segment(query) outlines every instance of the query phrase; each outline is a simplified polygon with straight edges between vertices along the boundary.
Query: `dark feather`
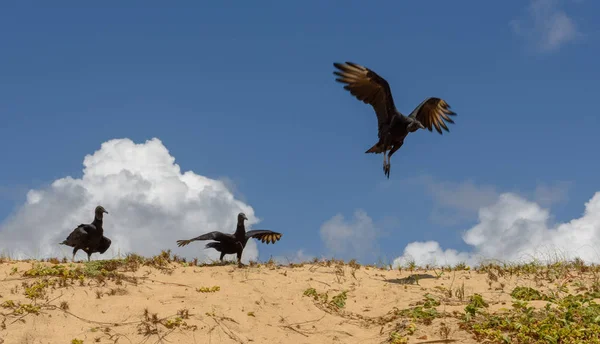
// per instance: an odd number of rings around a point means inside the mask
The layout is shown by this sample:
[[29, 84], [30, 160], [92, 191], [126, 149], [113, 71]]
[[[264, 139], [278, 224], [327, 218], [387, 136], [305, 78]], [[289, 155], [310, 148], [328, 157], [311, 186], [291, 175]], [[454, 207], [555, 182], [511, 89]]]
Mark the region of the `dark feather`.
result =
[[253, 230], [246, 232], [246, 237], [247, 239], [251, 238], [255, 238], [261, 241], [261, 242], [269, 244], [270, 243], [274, 243], [280, 239], [282, 235], [281, 233], [276, 232], [268, 230]]
[[213, 248], [217, 250], [217, 251], [221, 251], [222, 250], [222, 246], [221, 242], [210, 242], [205, 245], [205, 248]]
[[255, 230], [246, 232], [244, 222], [248, 217], [243, 213], [239, 213], [237, 217], [237, 224], [236, 231], [232, 234], [227, 234], [217, 231], [210, 232], [188, 240], [176, 240], [179, 247], [184, 246], [195, 240], [214, 240], [214, 242], [206, 243], [205, 248], [212, 248], [219, 252], [220, 252], [220, 261], [223, 261], [224, 256], [228, 254], [236, 254], [237, 256], [238, 265], [242, 267], [241, 258], [247, 243], [250, 238], [255, 238], [260, 240], [264, 243], [274, 243], [280, 239], [282, 235], [279, 233], [268, 230]]
[[90, 235], [96, 233], [96, 227], [92, 224], [81, 224], [75, 228], [61, 244], [63, 244], [72, 247], [85, 245], [85, 243], [90, 237]]
[[456, 116], [454, 112], [450, 110], [450, 106], [443, 99], [432, 97], [426, 99], [417, 106], [409, 116], [405, 116], [396, 109], [390, 87], [387, 81], [369, 68], [350, 62], [343, 63], [333, 63], [337, 69], [333, 74], [339, 77], [335, 81], [345, 84], [344, 89], [348, 90], [354, 97], [363, 102], [372, 105], [378, 120], [378, 141], [364, 153], [384, 153], [383, 169], [385, 174], [389, 178], [391, 157], [402, 146], [407, 135], [422, 128], [427, 128], [430, 132], [435, 128], [438, 133], [442, 134], [442, 130], [449, 131], [447, 123], [455, 123], [449, 116]]
[[96, 206], [94, 221], [90, 224], [81, 224], [74, 229], [61, 244], [68, 246], [73, 247], [73, 260], [78, 250], [84, 250], [88, 255], [88, 261], [90, 258], [91, 254], [97, 252], [101, 254], [107, 251], [111, 244], [111, 240], [103, 235], [104, 231], [102, 225], [103, 214], [108, 212], [101, 206]]
[[434, 127], [439, 134], [442, 134], [442, 129], [449, 133], [449, 130], [445, 122], [454, 123], [450, 116], [456, 116], [456, 113], [450, 110], [450, 107], [445, 100], [435, 97], [431, 97], [426, 99], [414, 109], [412, 113], [408, 116], [418, 119], [431, 133]]
[[396, 112], [396, 110], [390, 87], [386, 80], [373, 71], [363, 66], [350, 62], [345, 62], [345, 64], [337, 63], [332, 64], [340, 71], [334, 71], [335, 75], [340, 76], [335, 80], [346, 85], [343, 87], [359, 100], [371, 105], [375, 111], [378, 121], [379, 138], [382, 136], [382, 131], [386, 130]]
[[235, 239], [232, 235], [223, 233], [218, 231], [212, 231], [191, 239], [185, 240], [177, 240], [177, 245], [180, 247], [187, 245], [193, 241], [204, 240], [227, 241], [234, 241]]
[[72, 247], [78, 247], [81, 249], [86, 249], [90, 253], [98, 253], [102, 254], [107, 251], [111, 244], [111, 240], [103, 235], [99, 238], [91, 232], [86, 231], [86, 227], [88, 230], [93, 229], [95, 230], [95, 227], [88, 225], [84, 225], [76, 228], [71, 232], [67, 238], [61, 244]]
[[111, 240], [108, 238], [104, 236], [102, 236], [102, 238], [100, 241], [100, 243], [96, 249], [98, 250], [98, 253], [102, 254], [106, 252], [111, 245]]

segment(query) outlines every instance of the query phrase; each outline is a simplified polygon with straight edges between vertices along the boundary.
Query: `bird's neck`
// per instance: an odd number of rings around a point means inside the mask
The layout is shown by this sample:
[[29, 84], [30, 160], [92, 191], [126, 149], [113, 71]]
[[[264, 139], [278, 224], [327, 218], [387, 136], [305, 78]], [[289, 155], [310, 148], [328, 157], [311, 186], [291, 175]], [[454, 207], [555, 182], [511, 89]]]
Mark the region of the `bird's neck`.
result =
[[95, 216], [94, 221], [92, 223], [99, 231], [103, 231], [102, 224], [103, 226], [103, 221], [102, 217]]
[[390, 124], [391, 127], [395, 127], [399, 125], [405, 125], [409, 123], [410, 123], [408, 118], [399, 112], [400, 111], [395, 110], [395, 114], [392, 118]]
[[245, 225], [242, 223], [238, 223], [236, 229], [236, 230], [234, 235], [237, 237], [244, 237], [246, 232], [245, 229]]

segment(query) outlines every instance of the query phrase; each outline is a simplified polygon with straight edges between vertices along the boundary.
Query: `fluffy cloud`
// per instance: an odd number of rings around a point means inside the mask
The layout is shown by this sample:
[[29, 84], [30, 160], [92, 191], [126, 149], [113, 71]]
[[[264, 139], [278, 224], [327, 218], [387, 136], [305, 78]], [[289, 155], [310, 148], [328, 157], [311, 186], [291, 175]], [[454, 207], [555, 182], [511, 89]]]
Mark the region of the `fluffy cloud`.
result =
[[568, 200], [568, 194], [571, 183], [569, 182], [558, 182], [553, 185], [543, 184], [538, 184], [533, 194], [534, 198], [536, 202], [543, 206], [549, 206], [554, 204], [563, 202]]
[[[176, 240], [189, 238], [213, 230], [231, 232], [235, 230], [237, 212], [245, 212], [248, 218], [247, 227], [258, 222], [252, 207], [236, 199], [224, 182], [208, 178], [189, 171], [182, 173], [174, 158], [159, 139], [155, 138], [138, 145], [128, 139], [116, 139], [103, 143], [98, 151], [84, 158], [83, 176], [79, 179], [68, 176], [55, 181], [47, 188], [29, 191], [25, 203], [10, 217], [0, 225], [0, 244], [4, 253], [16, 258], [38, 258], [54, 256], [71, 256], [71, 248], [59, 244], [79, 223], [89, 223], [93, 220], [95, 205], [102, 204], [109, 213], [104, 216], [105, 235], [112, 240], [112, 247], [103, 255], [93, 254], [91, 259], [104, 259], [131, 252], [146, 255], [155, 255], [162, 249], [170, 249], [179, 256], [218, 259], [218, 253], [212, 249], [203, 250], [204, 242], [195, 242], [181, 249], [176, 246]], [[256, 259], [258, 255], [256, 244], [252, 239], [244, 250], [243, 261]], [[77, 255], [84, 259], [86, 254], [80, 251]]]
[[[434, 202], [431, 211], [430, 218], [434, 223], [442, 225], [456, 225], [465, 222], [470, 222], [476, 219], [478, 213], [481, 208], [495, 204], [501, 192], [493, 185], [478, 184], [472, 180], [467, 180], [462, 182], [444, 181], [437, 180], [428, 174], [404, 180], [404, 184], [414, 184], [423, 186], [425, 190], [432, 198]], [[534, 190], [518, 193], [531, 197], [540, 205], [548, 207], [567, 200], [571, 182], [560, 181], [552, 184], [539, 182]]]
[[569, 222], [549, 226], [550, 212], [536, 203], [527, 200], [513, 193], [505, 193], [500, 195], [495, 203], [479, 210], [479, 223], [463, 234], [463, 241], [474, 248], [471, 252], [460, 252], [448, 249], [443, 250], [437, 242], [415, 242], [406, 246], [402, 256], [394, 259], [394, 266], [402, 266], [413, 259], [418, 265], [434, 264], [441, 265], [463, 262], [475, 265], [483, 259], [496, 259], [513, 262], [537, 259], [544, 261], [551, 261], [558, 258], [572, 259], [578, 257], [588, 262], [600, 263], [600, 192], [597, 192], [585, 205], [585, 210], [582, 216]]
[[498, 193], [495, 187], [487, 185], [478, 185], [474, 182], [470, 180], [458, 183], [447, 181], [437, 181], [433, 178], [429, 176], [422, 176], [414, 180], [424, 185], [428, 193], [433, 197], [435, 204], [431, 214], [431, 219], [436, 223], [446, 225], [453, 225], [464, 221], [469, 220], [475, 216], [479, 208], [493, 203], [498, 196]]
[[364, 210], [355, 210], [352, 221], [345, 221], [343, 214], [337, 214], [330, 219], [323, 223], [320, 229], [320, 234], [322, 239], [330, 253], [339, 258], [347, 253], [351, 253], [353, 258], [361, 259], [375, 252], [375, 241], [378, 235], [378, 230], [371, 219]]
[[564, 11], [559, 8], [558, 0], [531, 0], [528, 10], [529, 17], [525, 20], [514, 20], [509, 23], [514, 33], [525, 38], [530, 41], [541, 51], [548, 52], [558, 50], [561, 46], [582, 36], [578, 30], [574, 21]]

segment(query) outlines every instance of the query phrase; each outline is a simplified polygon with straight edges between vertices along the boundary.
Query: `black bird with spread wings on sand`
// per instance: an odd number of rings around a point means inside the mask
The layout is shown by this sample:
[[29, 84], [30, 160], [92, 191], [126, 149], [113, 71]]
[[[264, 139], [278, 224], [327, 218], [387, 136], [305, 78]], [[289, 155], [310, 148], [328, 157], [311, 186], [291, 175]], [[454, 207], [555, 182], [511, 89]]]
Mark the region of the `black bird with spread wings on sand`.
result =
[[[339, 77], [335, 80], [346, 85], [343, 87], [359, 100], [374, 107], [378, 122], [378, 133], [379, 141], [364, 153], [384, 153], [383, 169], [385, 174], [389, 179], [391, 156], [402, 146], [407, 135], [419, 129], [427, 129], [431, 132], [434, 126], [438, 133], [442, 135], [442, 129], [450, 132], [445, 122], [454, 123], [450, 116], [456, 115], [445, 100], [434, 97], [430, 97], [424, 100], [413, 110], [409, 116], [405, 116], [396, 109], [390, 87], [386, 80], [370, 69], [352, 62], [332, 63], [338, 69], [333, 73]], [[386, 151], [389, 152], [386, 160]]]
[[247, 243], [250, 238], [255, 238], [260, 240], [264, 243], [274, 243], [280, 239], [283, 234], [268, 230], [253, 230], [246, 232], [244, 222], [247, 218], [244, 213], [239, 213], [237, 217], [237, 227], [235, 233], [231, 234], [227, 234], [217, 231], [210, 232], [188, 240], [177, 240], [177, 245], [181, 247], [186, 245], [193, 241], [200, 240], [214, 240], [214, 242], [210, 242], [205, 245], [205, 248], [213, 248], [221, 253], [220, 256], [220, 261], [223, 261], [224, 256], [227, 254], [237, 254], [237, 258], [238, 266], [242, 267], [241, 259], [243, 251]]
[[108, 212], [100, 205], [95, 208], [95, 218], [91, 224], [81, 224], [70, 233], [66, 239], [62, 242], [60, 244], [73, 247], [73, 255], [72, 260], [74, 261], [76, 252], [81, 249], [87, 253], [88, 257], [88, 261], [90, 261], [91, 254], [96, 252], [103, 254], [111, 246], [111, 240], [103, 235], [104, 234], [103, 223], [103, 214]]

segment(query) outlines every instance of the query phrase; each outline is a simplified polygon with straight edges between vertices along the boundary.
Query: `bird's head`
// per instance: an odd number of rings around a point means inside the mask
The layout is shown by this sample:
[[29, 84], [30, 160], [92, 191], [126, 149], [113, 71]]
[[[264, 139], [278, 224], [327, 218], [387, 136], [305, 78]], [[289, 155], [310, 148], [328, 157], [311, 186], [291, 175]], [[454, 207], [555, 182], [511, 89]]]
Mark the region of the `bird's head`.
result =
[[238, 222], [243, 222], [244, 220], [248, 220], [247, 216], [242, 212], [238, 214]]
[[419, 121], [415, 119], [409, 124], [407, 129], [408, 129], [409, 132], [413, 132], [419, 129], [425, 129], [425, 126]]
[[103, 206], [100, 205], [95, 208], [95, 214], [96, 218], [101, 219], [103, 218], [103, 214], [105, 213], [109, 214], [108, 213]]

